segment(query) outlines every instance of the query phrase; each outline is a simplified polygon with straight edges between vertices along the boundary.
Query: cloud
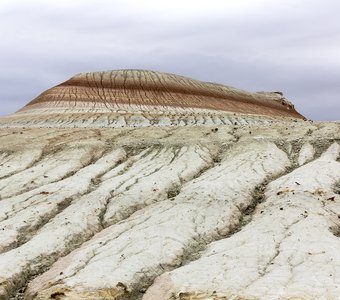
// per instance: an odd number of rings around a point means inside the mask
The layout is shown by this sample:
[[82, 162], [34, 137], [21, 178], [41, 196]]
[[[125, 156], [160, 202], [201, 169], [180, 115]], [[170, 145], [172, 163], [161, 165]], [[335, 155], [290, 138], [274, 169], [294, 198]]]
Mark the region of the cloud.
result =
[[61, 82], [78, 72], [128, 68], [142, 68], [170, 72], [203, 80], [217, 82], [249, 90], [283, 90], [296, 105], [300, 112], [310, 118], [322, 120], [340, 119], [339, 87], [337, 80], [340, 74], [340, 42], [337, 35], [340, 29], [337, 13], [340, 9], [340, 3], [335, 0], [308, 0], [293, 1], [246, 0], [240, 1], [229, 0], [191, 1], [122, 0], [112, 1], [105, 0], [45, 1], [13, 1], [3, 1], [0, 10], [0, 33], [2, 41], [0, 52], [2, 60], [0, 74], [0, 114], [8, 114], [18, 109], [44, 90]]

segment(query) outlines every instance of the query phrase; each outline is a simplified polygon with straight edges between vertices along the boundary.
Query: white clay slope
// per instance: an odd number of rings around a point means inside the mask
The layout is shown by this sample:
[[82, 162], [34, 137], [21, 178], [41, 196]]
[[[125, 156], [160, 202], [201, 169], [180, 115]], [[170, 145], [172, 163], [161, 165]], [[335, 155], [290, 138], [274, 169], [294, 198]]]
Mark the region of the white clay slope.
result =
[[228, 299], [238, 296], [247, 299], [338, 299], [340, 292], [340, 238], [334, 234], [338, 230], [340, 213], [339, 196], [331, 190], [335, 183], [339, 182], [340, 168], [340, 163], [336, 161], [340, 153], [340, 144], [334, 143], [320, 158], [270, 183], [267, 188], [266, 195], [266, 202], [258, 206], [254, 214], [253, 219], [244, 229], [231, 237], [211, 244], [199, 259], [194, 262], [159, 277], [143, 298], [147, 300], [166, 299], [173, 299], [172, 295], [190, 294], [193, 299], [203, 299], [211, 297], [224, 297]]
[[284, 122], [267, 125], [126, 128], [118, 129], [60, 129], [52, 128], [0, 129], [0, 207], [0, 299], [148, 299], [339, 299], [340, 277], [339, 237], [340, 233], [340, 161], [340, 125], [336, 123]]

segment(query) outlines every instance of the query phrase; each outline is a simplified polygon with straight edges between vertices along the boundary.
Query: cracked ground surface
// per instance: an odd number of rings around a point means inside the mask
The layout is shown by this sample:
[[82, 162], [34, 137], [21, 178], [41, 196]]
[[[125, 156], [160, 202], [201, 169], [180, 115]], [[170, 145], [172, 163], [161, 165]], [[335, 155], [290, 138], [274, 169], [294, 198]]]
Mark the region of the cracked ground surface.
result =
[[109, 129], [34, 128], [0, 129], [0, 299], [262, 299], [340, 299], [340, 198], [339, 194], [340, 174], [340, 123], [314, 123], [299, 121], [270, 124], [133, 128]]

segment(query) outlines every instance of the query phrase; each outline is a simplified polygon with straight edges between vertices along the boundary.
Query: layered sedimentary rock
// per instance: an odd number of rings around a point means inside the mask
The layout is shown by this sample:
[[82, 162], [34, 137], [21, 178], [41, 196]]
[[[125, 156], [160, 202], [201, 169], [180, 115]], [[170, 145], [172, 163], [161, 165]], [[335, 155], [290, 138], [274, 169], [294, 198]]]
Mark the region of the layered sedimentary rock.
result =
[[[158, 300], [295, 299], [339, 299], [340, 279], [340, 123], [315, 123], [289, 116], [252, 115], [246, 111], [229, 113], [217, 108], [219, 115], [234, 119], [228, 123], [197, 123], [205, 126], [154, 126], [135, 121], [133, 129], [128, 122], [121, 128], [97, 128], [99, 123], [87, 122], [88, 128], [81, 128], [79, 120], [85, 116], [105, 119], [109, 116], [143, 116], [147, 112], [136, 112], [144, 106], [137, 103], [126, 112], [91, 111], [82, 104], [95, 105], [90, 100], [76, 101], [74, 109], [44, 98], [52, 89], [15, 115], [0, 119], [0, 129], [0, 299], [25, 299]], [[163, 113], [154, 112], [153, 117], [172, 113], [179, 121], [184, 118], [177, 106], [161, 106]], [[198, 108], [190, 104], [186, 109], [207, 120], [214, 108]], [[60, 121], [47, 123], [50, 117]], [[185, 118], [186, 122], [174, 124], [191, 125]]]
[[119, 70], [120, 71], [84, 73], [75, 76], [63, 83], [44, 92], [7, 120], [5, 125], [20, 126], [26, 125], [47, 126], [108, 127], [142, 126], [159, 125], [190, 125], [213, 124], [255, 123], [262, 123], [279, 118], [303, 118], [294, 108], [293, 104], [284, 97], [281, 92], [264, 92], [252, 93], [219, 84], [204, 82], [172, 74], [141, 70]]

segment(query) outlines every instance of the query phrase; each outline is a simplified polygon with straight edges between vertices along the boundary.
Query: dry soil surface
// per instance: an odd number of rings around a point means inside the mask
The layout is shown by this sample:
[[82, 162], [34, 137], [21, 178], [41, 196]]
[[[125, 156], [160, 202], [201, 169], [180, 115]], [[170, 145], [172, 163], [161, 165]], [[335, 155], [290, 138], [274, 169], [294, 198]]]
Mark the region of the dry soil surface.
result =
[[146, 300], [179, 299], [340, 299], [340, 123], [313, 123], [308, 121], [282, 122], [266, 124], [146, 127], [142, 128], [0, 128], [0, 299], [142, 299]]

